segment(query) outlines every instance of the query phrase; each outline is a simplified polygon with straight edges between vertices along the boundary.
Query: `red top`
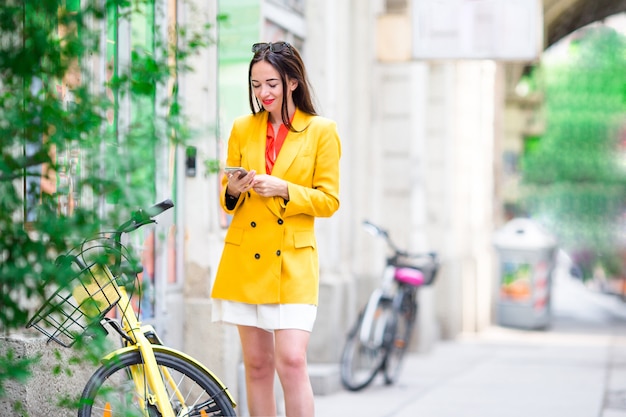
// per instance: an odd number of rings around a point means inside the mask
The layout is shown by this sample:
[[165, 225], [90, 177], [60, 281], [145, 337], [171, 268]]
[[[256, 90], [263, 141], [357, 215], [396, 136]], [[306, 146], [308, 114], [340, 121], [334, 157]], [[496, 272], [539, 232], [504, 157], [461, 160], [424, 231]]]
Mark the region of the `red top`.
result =
[[289, 131], [285, 125], [281, 124], [278, 130], [276, 137], [274, 135], [274, 131], [273, 127], [268, 118], [266, 140], [266, 173], [271, 174], [277, 155], [278, 155], [286, 137]]

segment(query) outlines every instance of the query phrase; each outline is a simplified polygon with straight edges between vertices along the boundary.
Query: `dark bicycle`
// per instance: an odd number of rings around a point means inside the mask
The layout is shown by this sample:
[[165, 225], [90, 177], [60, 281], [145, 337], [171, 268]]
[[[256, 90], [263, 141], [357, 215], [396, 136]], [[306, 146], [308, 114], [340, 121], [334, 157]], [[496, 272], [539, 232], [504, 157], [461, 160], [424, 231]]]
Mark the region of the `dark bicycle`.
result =
[[380, 286], [373, 291], [366, 306], [362, 309], [355, 324], [350, 331], [341, 356], [341, 379], [344, 386], [351, 391], [361, 390], [371, 383], [378, 373], [382, 371], [386, 385], [397, 381], [404, 355], [409, 346], [418, 310], [417, 295], [417, 287], [433, 284], [439, 267], [439, 261], [436, 253], [414, 254], [399, 249], [390, 238], [387, 231], [366, 220], [363, 225], [368, 232], [385, 239], [392, 253], [387, 259]]

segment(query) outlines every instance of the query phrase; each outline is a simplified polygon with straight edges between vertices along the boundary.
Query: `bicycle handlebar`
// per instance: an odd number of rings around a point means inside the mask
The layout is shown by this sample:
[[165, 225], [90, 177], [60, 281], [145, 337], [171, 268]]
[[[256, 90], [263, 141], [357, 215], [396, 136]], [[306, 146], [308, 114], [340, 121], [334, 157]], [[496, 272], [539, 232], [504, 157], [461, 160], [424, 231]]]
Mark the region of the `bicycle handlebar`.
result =
[[[121, 234], [131, 232], [149, 223], [155, 223], [154, 217], [173, 207], [174, 203], [169, 198], [146, 209], [140, 209], [131, 213], [130, 219], [117, 228], [113, 234], [112, 239], [116, 247], [119, 248], [122, 246], [121, 241]], [[122, 254], [121, 250], [115, 250], [115, 260], [112, 267], [114, 274], [119, 274], [122, 262]]]
[[132, 212], [130, 219], [119, 227], [116, 232], [120, 234], [129, 232], [137, 229], [146, 224], [156, 222], [152, 219], [175, 205], [174, 204], [171, 199], [166, 199], [159, 203], [145, 209], [140, 209], [136, 211]]
[[142, 211], [144, 212], [151, 217], [154, 217], [171, 208], [175, 205], [174, 204], [171, 199], [168, 199], [156, 204], [149, 208]]
[[390, 259], [392, 262], [398, 258], [422, 258], [426, 257], [432, 262], [437, 265], [438, 261], [437, 256], [439, 255], [435, 252], [419, 253], [410, 253], [404, 250], [398, 248], [395, 244], [391, 239], [387, 230], [381, 227], [376, 225], [368, 220], [364, 220], [363, 225], [367, 231], [377, 236], [383, 237], [386, 241], [389, 247], [394, 251], [394, 255]]
[[[383, 237], [389, 247], [393, 250], [393, 254], [387, 258], [387, 264], [396, 267], [407, 267], [420, 269], [425, 275], [426, 279], [423, 285], [431, 285], [434, 281], [437, 275], [439, 269], [440, 263], [437, 252], [417, 253], [410, 253], [404, 250], [399, 249], [391, 239], [387, 230], [380, 227], [367, 220], [363, 220], [363, 226], [367, 231], [377, 236]], [[422, 265], [412, 265], [406, 260], [413, 259], [418, 259], [421, 258], [427, 261]]]

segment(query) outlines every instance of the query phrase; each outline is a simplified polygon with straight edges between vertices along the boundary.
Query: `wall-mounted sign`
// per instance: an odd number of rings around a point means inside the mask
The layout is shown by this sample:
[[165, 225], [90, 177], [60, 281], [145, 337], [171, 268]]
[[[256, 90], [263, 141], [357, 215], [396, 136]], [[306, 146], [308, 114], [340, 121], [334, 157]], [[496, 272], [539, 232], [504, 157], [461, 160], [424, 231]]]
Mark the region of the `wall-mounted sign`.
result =
[[412, 10], [412, 58], [417, 59], [490, 59], [508, 61], [532, 61], [538, 58], [543, 48], [543, 15], [542, 2], [538, 0], [414, 0]]

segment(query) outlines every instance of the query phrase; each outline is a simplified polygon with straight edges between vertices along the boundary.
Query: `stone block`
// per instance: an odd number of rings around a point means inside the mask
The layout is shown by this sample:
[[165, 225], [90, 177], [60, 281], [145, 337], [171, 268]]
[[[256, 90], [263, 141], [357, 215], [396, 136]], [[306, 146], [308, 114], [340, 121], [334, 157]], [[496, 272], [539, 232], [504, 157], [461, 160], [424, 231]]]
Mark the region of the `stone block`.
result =
[[309, 374], [314, 394], [314, 395], [319, 396], [330, 395], [339, 391], [342, 390], [340, 379], [339, 364], [335, 363], [329, 364], [313, 364], [309, 365]]
[[[6, 385], [6, 395], [0, 399], [0, 416], [9, 416], [20, 417], [26, 415], [31, 417], [44, 416], [67, 417], [76, 415], [76, 409], [65, 408], [58, 405], [62, 398], [78, 399], [82, 392], [83, 388], [90, 376], [97, 369], [93, 365], [76, 361], [77, 353], [71, 349], [63, 347], [52, 342], [48, 343], [46, 337], [15, 334], [13, 335], [0, 337], [0, 354], [5, 355], [10, 349], [18, 359], [40, 357], [39, 362], [32, 367], [32, 375], [25, 383], [13, 381], [8, 381]], [[22, 412], [16, 411], [16, 407], [21, 407]]]

